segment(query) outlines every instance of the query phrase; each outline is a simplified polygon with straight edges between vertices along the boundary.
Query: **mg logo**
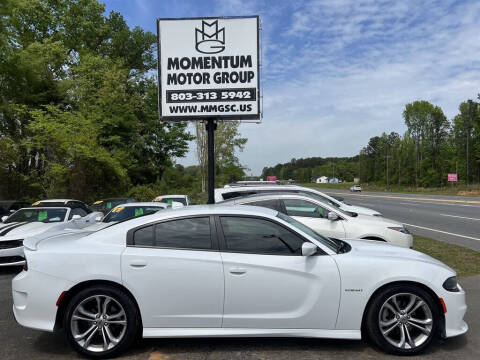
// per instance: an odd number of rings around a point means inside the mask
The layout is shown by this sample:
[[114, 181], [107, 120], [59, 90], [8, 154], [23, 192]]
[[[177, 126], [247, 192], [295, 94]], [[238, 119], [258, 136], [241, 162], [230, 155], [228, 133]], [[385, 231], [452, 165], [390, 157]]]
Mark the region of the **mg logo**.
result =
[[210, 54], [215, 54], [224, 51], [225, 47], [225, 28], [219, 29], [218, 20], [208, 21], [202, 20], [201, 29], [195, 28], [195, 36], [196, 50], [201, 53]]

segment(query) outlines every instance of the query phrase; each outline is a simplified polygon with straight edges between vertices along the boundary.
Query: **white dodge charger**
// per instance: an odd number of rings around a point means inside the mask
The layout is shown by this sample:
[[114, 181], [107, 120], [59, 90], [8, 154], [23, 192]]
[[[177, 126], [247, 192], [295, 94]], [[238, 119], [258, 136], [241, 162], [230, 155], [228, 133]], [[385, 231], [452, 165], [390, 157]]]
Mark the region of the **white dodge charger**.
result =
[[256, 207], [194, 206], [176, 210], [168, 210], [127, 221], [87, 235], [78, 232], [42, 239], [38, 237], [25, 240], [26, 269], [12, 280], [15, 319], [24, 326], [47, 331], [63, 329], [71, 345], [81, 353], [94, 357], [115, 356], [130, 346], [140, 332], [144, 337], [287, 336], [326, 338], [357, 339], [367, 335], [385, 351], [402, 354], [412, 354], [424, 350], [436, 336], [451, 337], [465, 333], [469, 326], [462, 320], [466, 310], [465, 293], [457, 282], [454, 271], [439, 261], [413, 250], [376, 242], [329, 240], [288, 216], [269, 209]]

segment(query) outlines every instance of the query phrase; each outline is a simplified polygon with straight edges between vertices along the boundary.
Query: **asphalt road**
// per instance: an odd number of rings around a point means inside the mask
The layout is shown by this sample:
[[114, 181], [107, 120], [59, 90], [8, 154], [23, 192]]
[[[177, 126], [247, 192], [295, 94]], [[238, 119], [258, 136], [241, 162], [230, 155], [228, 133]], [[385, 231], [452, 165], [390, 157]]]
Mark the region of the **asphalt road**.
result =
[[404, 223], [412, 233], [463, 246], [480, 251], [480, 197], [445, 196], [368, 192], [355, 193], [339, 190], [322, 189], [325, 193], [339, 197], [343, 197], [345, 202], [354, 205], [364, 206], [381, 212], [384, 216]]
[[[212, 339], [199, 338], [195, 339], [150, 339], [142, 340], [120, 359], [170, 360], [175, 359], [183, 360], [208, 359], [273, 359], [277, 360], [288, 359], [378, 359], [405, 359], [401, 357], [389, 356], [363, 341], [355, 341], [316, 339], [274, 338], [222, 338]], [[27, 359], [32, 360], [83, 359], [70, 348], [61, 333], [46, 333], [24, 328], [15, 322], [12, 311], [11, 281], [17, 270], [0, 268], [0, 359], [5, 360]], [[460, 280], [467, 293], [467, 302], [469, 307], [465, 319], [471, 328], [466, 335], [436, 342], [422, 355], [410, 359], [463, 360], [480, 358], [480, 275]]]

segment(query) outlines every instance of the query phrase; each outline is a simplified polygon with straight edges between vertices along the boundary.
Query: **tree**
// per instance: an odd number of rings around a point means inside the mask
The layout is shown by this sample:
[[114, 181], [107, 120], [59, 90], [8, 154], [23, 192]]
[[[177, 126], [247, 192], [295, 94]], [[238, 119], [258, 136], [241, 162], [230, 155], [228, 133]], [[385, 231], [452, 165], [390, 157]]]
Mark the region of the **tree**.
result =
[[[224, 176], [219, 179], [223, 182], [229, 182], [239, 180], [244, 176], [244, 170], [240, 163], [236, 153], [244, 149], [247, 139], [242, 137], [239, 131], [240, 122], [236, 121], [221, 121], [217, 123], [217, 128], [214, 134], [215, 138], [214, 142], [215, 144], [214, 154], [215, 162], [215, 173], [218, 177], [228, 173], [230, 176]], [[204, 123], [196, 122], [196, 144], [197, 158], [201, 171], [202, 192], [206, 191], [206, 181], [208, 174], [208, 153], [207, 132]]]

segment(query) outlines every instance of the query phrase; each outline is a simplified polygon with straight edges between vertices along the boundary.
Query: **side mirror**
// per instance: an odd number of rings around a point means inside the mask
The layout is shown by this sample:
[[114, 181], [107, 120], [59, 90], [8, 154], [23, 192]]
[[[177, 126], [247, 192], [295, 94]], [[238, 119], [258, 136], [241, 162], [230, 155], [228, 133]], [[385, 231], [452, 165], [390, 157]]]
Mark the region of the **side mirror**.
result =
[[102, 216], [99, 216], [95, 217], [95, 222], [101, 222], [103, 217]]
[[4, 216], [1, 218], [1, 222], [4, 222], [8, 217], [9, 216]]
[[305, 256], [311, 256], [315, 254], [316, 253], [318, 249], [316, 245], [312, 243], [308, 242], [304, 242], [302, 245], [302, 255]]
[[72, 218], [72, 220], [76, 220], [81, 218], [81, 216], [79, 215], [73, 215]]
[[328, 214], [328, 220], [333, 221], [339, 220], [339, 217], [335, 212], [331, 211]]

